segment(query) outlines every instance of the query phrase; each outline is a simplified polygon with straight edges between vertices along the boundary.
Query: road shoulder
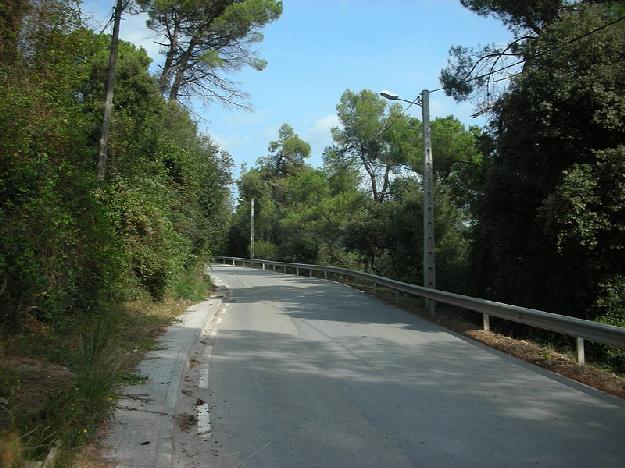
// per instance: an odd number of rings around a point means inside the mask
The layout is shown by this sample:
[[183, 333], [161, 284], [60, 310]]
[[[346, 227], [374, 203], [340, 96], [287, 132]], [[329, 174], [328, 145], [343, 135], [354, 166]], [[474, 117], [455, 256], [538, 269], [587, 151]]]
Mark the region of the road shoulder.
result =
[[183, 373], [188, 366], [192, 351], [205, 325], [210, 322], [223, 303], [220, 297], [214, 297], [191, 307], [179, 317], [179, 321], [169, 327], [158, 340], [157, 349], [148, 353], [136, 370], [147, 379], [139, 385], [126, 386], [120, 390], [121, 397], [118, 403], [107, 435], [102, 443], [102, 455], [116, 466], [156, 466], [160, 467], [171, 466], [173, 461], [173, 440], [176, 403]]

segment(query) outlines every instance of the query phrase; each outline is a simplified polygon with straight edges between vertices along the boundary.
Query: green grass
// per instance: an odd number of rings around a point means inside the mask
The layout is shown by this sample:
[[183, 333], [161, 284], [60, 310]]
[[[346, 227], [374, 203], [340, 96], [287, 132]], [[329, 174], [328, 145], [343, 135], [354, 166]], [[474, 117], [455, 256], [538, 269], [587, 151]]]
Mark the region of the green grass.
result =
[[146, 377], [137, 374], [134, 370], [146, 352], [155, 348], [157, 338], [168, 325], [192, 303], [206, 298], [210, 285], [201, 268], [197, 268], [183, 277], [164, 300], [155, 302], [146, 295], [142, 298], [115, 308], [97, 316], [77, 314], [58, 331], [39, 323], [34, 323], [20, 334], [13, 336], [0, 336], [0, 342], [4, 344], [0, 350], [0, 450], [4, 455], [0, 462], [8, 466], [22, 459], [42, 460], [56, 441], [60, 441], [63, 452], [56, 466], [71, 466], [75, 456], [84, 445], [91, 440], [99, 425], [111, 414], [117, 398], [116, 392], [120, 385], [132, 385], [144, 382]]

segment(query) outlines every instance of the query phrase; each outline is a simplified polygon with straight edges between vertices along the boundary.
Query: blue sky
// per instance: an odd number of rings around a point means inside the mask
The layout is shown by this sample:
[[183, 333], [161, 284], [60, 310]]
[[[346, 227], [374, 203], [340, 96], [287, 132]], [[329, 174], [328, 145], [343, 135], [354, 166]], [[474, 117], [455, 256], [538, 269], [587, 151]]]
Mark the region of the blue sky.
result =
[[[331, 142], [330, 128], [337, 125], [335, 109], [341, 94], [348, 88], [357, 91], [367, 88], [376, 91], [388, 89], [407, 99], [414, 99], [423, 88], [434, 89], [439, 87], [438, 72], [445, 66], [450, 46], [460, 44], [470, 46], [492, 42], [505, 43], [511, 35], [496, 19], [479, 17], [461, 6], [457, 0], [284, 0], [284, 12], [281, 18], [264, 29], [265, 40], [258, 46], [261, 56], [269, 62], [265, 71], [245, 70], [230, 77], [240, 83], [240, 88], [249, 93], [255, 110], [251, 112], [227, 109], [216, 103], [207, 106], [194, 102], [193, 110], [201, 128], [234, 157], [237, 175], [241, 163], [254, 164], [257, 158], [266, 155], [268, 142], [276, 139], [279, 126], [286, 121], [312, 146], [311, 164], [321, 166], [321, 152]], [[121, 37], [144, 47], [155, 62], [153, 70], [162, 58], [151, 34], [145, 27], [145, 16], [127, 16], [122, 24]], [[483, 120], [472, 119], [473, 106], [469, 103], [456, 103], [439, 91], [431, 96], [431, 112], [433, 117], [453, 114], [466, 124], [483, 124]], [[92, 17], [92, 26], [98, 30], [107, 22], [114, 0], [89, 0], [83, 2], [83, 11]], [[408, 111], [419, 116], [419, 108], [415, 106]]]

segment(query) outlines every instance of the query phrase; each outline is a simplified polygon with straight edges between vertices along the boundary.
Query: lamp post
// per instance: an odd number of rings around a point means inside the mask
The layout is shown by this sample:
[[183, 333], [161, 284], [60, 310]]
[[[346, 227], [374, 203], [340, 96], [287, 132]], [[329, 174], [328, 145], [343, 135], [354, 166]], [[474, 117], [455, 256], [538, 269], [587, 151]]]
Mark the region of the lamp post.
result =
[[254, 216], [255, 200], [253, 197], [251, 200], [250, 221], [250, 258], [254, 260]]
[[[430, 90], [424, 89], [421, 93], [420, 98], [410, 101], [400, 98], [397, 94], [387, 91], [383, 91], [379, 94], [389, 100], [408, 102], [406, 103], [421, 105], [422, 114], [424, 158], [423, 175], [423, 285], [427, 288], [436, 289], [435, 248], [434, 223], [433, 188], [433, 162], [431, 142], [431, 136], [429, 102]], [[432, 316], [435, 312], [435, 301], [426, 298], [426, 309]]]

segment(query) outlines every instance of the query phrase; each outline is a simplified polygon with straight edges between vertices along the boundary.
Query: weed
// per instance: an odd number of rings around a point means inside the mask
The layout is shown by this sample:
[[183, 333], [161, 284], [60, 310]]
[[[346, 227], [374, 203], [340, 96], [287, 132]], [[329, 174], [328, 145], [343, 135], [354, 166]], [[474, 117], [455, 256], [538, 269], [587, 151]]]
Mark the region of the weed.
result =
[[119, 381], [125, 385], [138, 385], [146, 382], [147, 378], [146, 376], [140, 374], [129, 372], [124, 372], [119, 376]]
[[201, 268], [197, 268], [180, 279], [176, 291], [161, 301], [154, 301], [147, 295], [101, 314], [77, 316], [65, 322], [61, 330], [34, 325], [19, 335], [1, 337], [2, 347], [0, 359], [0, 451], [0, 466], [20, 465], [22, 459], [42, 459], [57, 439], [64, 449], [56, 466], [71, 466], [77, 451], [88, 443], [100, 423], [111, 413], [116, 401], [116, 388], [121, 385], [133, 385], [143, 383], [146, 378], [134, 371], [145, 352], [156, 348], [156, 339], [191, 303], [188, 298], [196, 300], [205, 297], [209, 285]]
[[173, 296], [177, 299], [183, 299], [197, 302], [206, 299], [208, 288], [210, 281], [205, 272], [205, 268], [201, 263], [196, 266], [185, 271], [173, 287]]
[[16, 468], [22, 464], [22, 454], [23, 450], [20, 437], [15, 432], [2, 431], [0, 434], [0, 467], [7, 468]]

